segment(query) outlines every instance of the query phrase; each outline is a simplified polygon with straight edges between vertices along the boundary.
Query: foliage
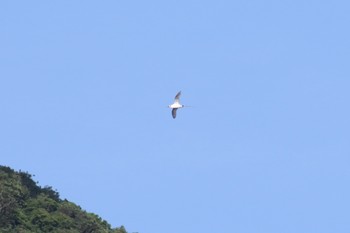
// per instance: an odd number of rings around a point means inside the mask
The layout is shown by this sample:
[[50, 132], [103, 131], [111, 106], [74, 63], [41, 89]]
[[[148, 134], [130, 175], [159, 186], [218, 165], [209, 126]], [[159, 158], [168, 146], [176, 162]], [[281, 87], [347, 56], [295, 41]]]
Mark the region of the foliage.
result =
[[21, 171], [17, 172], [8, 167], [0, 166], [0, 232], [9, 233], [42, 233], [46, 232], [59, 233], [127, 233], [124, 227], [116, 228], [111, 228], [110, 224], [103, 220], [97, 215], [82, 210], [80, 206], [66, 200], [61, 200], [58, 192], [53, 190], [50, 186], [41, 187], [32, 179], [32, 175]]

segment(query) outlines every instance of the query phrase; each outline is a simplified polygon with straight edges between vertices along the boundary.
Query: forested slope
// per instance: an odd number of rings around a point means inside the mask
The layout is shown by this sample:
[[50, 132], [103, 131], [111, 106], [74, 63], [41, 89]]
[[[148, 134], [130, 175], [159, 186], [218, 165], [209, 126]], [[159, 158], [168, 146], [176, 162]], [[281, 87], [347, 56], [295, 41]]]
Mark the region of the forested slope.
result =
[[50, 232], [59, 233], [126, 233], [124, 227], [116, 228], [111, 228], [110, 224], [100, 218], [98, 215], [84, 211], [77, 205], [69, 201], [60, 199], [59, 193], [55, 191], [49, 186], [41, 187], [33, 180], [31, 175], [26, 172], [17, 172], [8, 167], [0, 166], [0, 233], [32, 233]]

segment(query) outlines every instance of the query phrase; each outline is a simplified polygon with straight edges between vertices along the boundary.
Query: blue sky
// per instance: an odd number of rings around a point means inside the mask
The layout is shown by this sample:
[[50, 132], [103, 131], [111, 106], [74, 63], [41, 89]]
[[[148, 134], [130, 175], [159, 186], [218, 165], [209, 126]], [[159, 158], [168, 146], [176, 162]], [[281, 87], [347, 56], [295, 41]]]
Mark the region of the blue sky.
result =
[[[0, 164], [33, 173], [40, 184], [53, 186], [65, 198], [78, 204], [88, 211], [95, 212], [115, 226], [123, 225], [131, 232], [147, 233], [238, 232], [242, 233], [349, 232], [350, 188], [350, 136], [349, 111], [350, 62], [349, 1], [272, 1], [194, 1], [107, 1], [1, 1], [0, 6]], [[195, 107], [179, 110], [177, 119], [173, 121], [168, 105], [179, 90], [183, 90], [182, 103]]]

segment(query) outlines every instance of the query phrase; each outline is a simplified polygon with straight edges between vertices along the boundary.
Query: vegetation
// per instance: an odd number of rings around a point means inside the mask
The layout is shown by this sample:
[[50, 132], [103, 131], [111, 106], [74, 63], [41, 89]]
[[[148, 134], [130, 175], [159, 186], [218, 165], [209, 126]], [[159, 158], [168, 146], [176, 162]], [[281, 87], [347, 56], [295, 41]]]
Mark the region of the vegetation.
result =
[[48, 232], [59, 233], [127, 233], [123, 226], [119, 228], [111, 228], [110, 224], [103, 220], [97, 215], [85, 211], [75, 204], [66, 200], [61, 200], [57, 191], [54, 191], [50, 186], [42, 187], [38, 186], [33, 180], [31, 175], [26, 172], [17, 172], [8, 167], [0, 166], [0, 232], [5, 233], [44, 233]]

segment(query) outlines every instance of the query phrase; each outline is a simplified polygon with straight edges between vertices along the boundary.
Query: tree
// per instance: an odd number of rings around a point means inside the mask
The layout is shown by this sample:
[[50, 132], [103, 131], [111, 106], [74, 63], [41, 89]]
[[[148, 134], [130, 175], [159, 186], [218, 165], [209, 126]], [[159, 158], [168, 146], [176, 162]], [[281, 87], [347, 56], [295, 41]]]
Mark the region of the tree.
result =
[[8, 167], [0, 166], [0, 232], [9, 233], [32, 233], [39, 233], [43, 232], [63, 233], [127, 233], [124, 227], [116, 228], [111, 228], [110, 224], [95, 214], [86, 212], [79, 206], [67, 200], [60, 199], [58, 192], [53, 190], [51, 186], [40, 187], [32, 178], [33, 176], [26, 172], [17, 172]]

